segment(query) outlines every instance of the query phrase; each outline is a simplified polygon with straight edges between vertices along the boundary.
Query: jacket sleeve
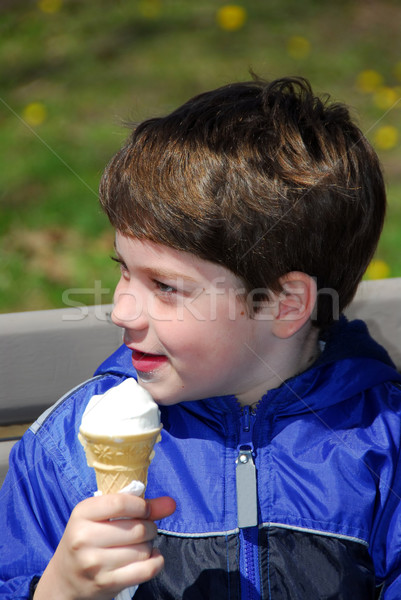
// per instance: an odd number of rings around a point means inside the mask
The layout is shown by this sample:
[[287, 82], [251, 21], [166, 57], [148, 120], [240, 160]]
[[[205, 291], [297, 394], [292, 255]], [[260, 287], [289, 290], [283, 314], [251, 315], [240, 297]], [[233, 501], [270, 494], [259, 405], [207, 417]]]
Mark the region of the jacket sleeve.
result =
[[[388, 514], [384, 515], [382, 523], [382, 527], [387, 528], [387, 536], [383, 531], [383, 536], [382, 551], [380, 559], [382, 569], [377, 569], [376, 571], [378, 582], [383, 584], [383, 594], [380, 596], [381, 600], [399, 600], [401, 597], [401, 501], [399, 495], [401, 492], [399, 484], [396, 489], [392, 488], [390, 493], [394, 495], [394, 501], [389, 501], [387, 508]], [[401, 471], [397, 474], [401, 478]], [[392, 507], [394, 512], [391, 513]]]
[[[400, 600], [401, 596], [401, 413], [401, 386], [392, 386], [389, 393], [388, 402], [393, 410], [387, 412], [383, 420], [384, 426], [382, 430], [381, 441], [386, 450], [386, 459], [382, 462], [381, 466], [377, 465], [372, 470], [372, 475], [378, 479], [377, 509], [373, 529], [373, 535], [371, 541], [371, 550], [376, 572], [377, 584], [383, 586], [380, 600]], [[386, 438], [392, 442], [387, 445], [383, 443]]]
[[380, 527], [378, 533], [380, 542], [378, 546], [381, 550], [380, 555], [377, 560], [376, 574], [379, 583], [383, 582], [383, 594], [380, 596], [381, 600], [400, 600], [401, 596], [401, 484], [401, 470], [399, 465], [393, 485], [390, 486], [389, 493], [383, 513], [380, 520]]
[[[70, 455], [64, 456], [60, 448], [59, 440], [48, 438], [43, 445], [43, 436], [28, 431], [22, 439], [13, 447], [10, 457], [10, 467], [4, 483], [0, 491], [0, 600], [28, 599], [32, 596], [35, 582], [41, 576], [52, 556], [62, 536], [72, 510], [77, 503], [92, 492], [84, 481], [86, 465], [82, 465], [81, 484], [71, 467]], [[77, 435], [71, 431], [71, 437]]]

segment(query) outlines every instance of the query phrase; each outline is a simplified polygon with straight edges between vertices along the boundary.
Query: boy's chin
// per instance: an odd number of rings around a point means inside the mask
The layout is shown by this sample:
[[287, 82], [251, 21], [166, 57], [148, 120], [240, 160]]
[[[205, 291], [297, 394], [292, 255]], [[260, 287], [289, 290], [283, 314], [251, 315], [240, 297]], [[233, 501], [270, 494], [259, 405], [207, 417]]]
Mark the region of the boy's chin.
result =
[[150, 393], [155, 402], [161, 406], [167, 406], [176, 404], [189, 399], [185, 397], [182, 387], [174, 386], [172, 387], [166, 384], [165, 378], [160, 377], [157, 373], [152, 374], [152, 372], [143, 373], [137, 372], [138, 380], [138, 384], [140, 385]]

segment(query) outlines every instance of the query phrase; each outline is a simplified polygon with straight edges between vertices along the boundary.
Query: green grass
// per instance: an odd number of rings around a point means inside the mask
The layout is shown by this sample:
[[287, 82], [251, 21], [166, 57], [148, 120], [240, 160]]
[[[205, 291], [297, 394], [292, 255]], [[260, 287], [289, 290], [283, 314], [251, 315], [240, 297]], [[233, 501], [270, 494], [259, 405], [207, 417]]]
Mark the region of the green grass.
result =
[[[317, 92], [326, 92], [352, 106], [364, 131], [374, 144], [378, 127], [390, 125], [398, 129], [401, 115], [401, 103], [389, 109], [377, 106], [371, 93], [362, 93], [355, 83], [360, 72], [370, 68], [380, 73], [386, 86], [401, 86], [394, 69], [401, 59], [398, 28], [401, 21], [401, 4], [394, 0], [363, 2], [342, 0], [334, 4], [319, 0], [244, 0], [238, 3], [246, 10], [247, 20], [238, 31], [222, 30], [216, 22], [216, 11], [225, 3], [210, 0], [194, 3], [184, 0], [132, 0], [128, 2], [104, 0], [65, 0], [54, 13], [43, 12], [37, 2], [17, 1], [0, 10], [0, 163], [0, 250], [3, 268], [0, 273], [0, 312], [60, 307], [72, 299], [90, 304], [99, 301], [96, 280], [110, 292], [102, 294], [100, 300], [109, 303], [118, 272], [109, 259], [113, 234], [97, 203], [97, 187], [103, 167], [122, 142], [127, 133], [121, 123], [127, 119], [138, 120], [169, 111], [194, 94], [232, 81], [249, 78], [249, 68], [268, 79], [295, 73], [309, 78]], [[377, 148], [387, 177], [389, 196], [389, 215], [377, 255], [389, 265], [391, 276], [401, 276], [401, 142], [388, 150]], [[288, 51], [288, 42], [295, 35], [306, 39], [310, 45], [309, 55], [294, 57]], [[44, 121], [36, 124], [27, 123], [26, 107], [37, 102], [45, 109]], [[85, 293], [65, 292], [77, 288], [87, 289]]]

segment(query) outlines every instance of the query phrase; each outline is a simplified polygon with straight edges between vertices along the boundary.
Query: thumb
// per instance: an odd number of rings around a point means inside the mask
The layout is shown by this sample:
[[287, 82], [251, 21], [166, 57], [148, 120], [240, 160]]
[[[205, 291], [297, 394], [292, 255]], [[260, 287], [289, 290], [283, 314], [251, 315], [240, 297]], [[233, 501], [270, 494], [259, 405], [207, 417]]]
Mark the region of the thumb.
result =
[[175, 511], [176, 507], [176, 503], [171, 497], [166, 496], [157, 498], [153, 499], [148, 499], [147, 501], [149, 512], [149, 519], [153, 521], [161, 519], [171, 515]]

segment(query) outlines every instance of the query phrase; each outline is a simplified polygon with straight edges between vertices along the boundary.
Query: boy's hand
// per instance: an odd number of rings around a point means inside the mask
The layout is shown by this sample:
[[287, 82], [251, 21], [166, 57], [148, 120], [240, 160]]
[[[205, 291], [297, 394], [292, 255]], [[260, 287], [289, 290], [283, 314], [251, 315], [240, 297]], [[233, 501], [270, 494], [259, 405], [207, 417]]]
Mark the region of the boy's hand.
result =
[[157, 529], [153, 521], [169, 516], [175, 509], [175, 502], [167, 496], [147, 501], [125, 493], [101, 496], [87, 499], [78, 504], [73, 511], [57, 550], [39, 582], [35, 594], [35, 600], [47, 599], [70, 600], [109, 600], [124, 588], [147, 581], [156, 575], [163, 567], [164, 561], [158, 550], [152, 548], [152, 540], [156, 537]]

